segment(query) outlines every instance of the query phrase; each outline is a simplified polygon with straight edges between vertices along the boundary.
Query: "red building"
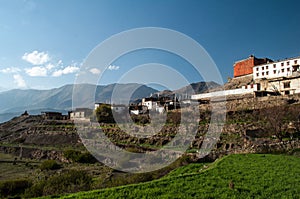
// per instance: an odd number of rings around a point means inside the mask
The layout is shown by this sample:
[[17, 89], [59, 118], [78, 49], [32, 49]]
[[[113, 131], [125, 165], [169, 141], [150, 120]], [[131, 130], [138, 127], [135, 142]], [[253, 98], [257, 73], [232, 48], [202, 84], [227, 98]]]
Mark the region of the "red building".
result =
[[270, 59], [266, 58], [256, 58], [255, 56], [251, 55], [246, 59], [235, 62], [234, 67], [234, 77], [238, 77], [250, 74], [253, 74], [253, 67], [258, 65], [265, 64], [270, 62], [274, 62]]

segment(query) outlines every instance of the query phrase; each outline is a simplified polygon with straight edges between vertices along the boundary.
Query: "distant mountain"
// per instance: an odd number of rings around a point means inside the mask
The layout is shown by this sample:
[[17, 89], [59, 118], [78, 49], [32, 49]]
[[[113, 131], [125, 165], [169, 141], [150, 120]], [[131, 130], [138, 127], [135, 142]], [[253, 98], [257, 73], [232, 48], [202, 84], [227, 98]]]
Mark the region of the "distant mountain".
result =
[[[160, 92], [152, 88], [145, 85], [133, 83], [125, 84], [111, 84], [106, 86], [86, 84], [70, 85], [66, 85], [62, 87], [48, 90], [33, 90], [35, 89], [21, 90], [17, 89], [1, 92], [0, 93], [0, 123], [8, 120], [23, 113], [26, 109], [31, 114], [38, 114], [42, 111], [57, 111], [65, 113], [72, 108], [72, 96], [78, 96], [82, 100], [76, 105], [75, 103], [74, 107], [88, 107], [95, 102], [105, 103], [128, 104], [128, 100], [123, 100], [128, 98], [132, 101], [137, 101], [142, 98], [147, 97], [155, 93], [160, 95], [169, 96], [173, 95], [174, 93], [179, 94], [182, 96], [189, 96], [193, 94], [203, 93], [215, 88], [220, 87], [220, 85], [214, 82], [197, 82], [199, 83], [194, 83], [174, 91], [165, 90]], [[93, 94], [92, 97], [88, 95]], [[114, 97], [112, 101], [112, 96]]]
[[201, 82], [193, 83], [189, 85], [174, 91], [174, 92], [182, 94], [189, 94], [187, 95], [198, 94], [208, 92], [210, 91], [208, 90], [214, 89], [221, 86], [221, 85], [215, 82], [211, 81], [209, 82]]
[[175, 92], [177, 96], [179, 95], [183, 98], [187, 98], [192, 95], [197, 94], [208, 92], [214, 89], [221, 87], [221, 85], [216, 83], [212, 81], [208, 82], [200, 82], [194, 83], [173, 91], [167, 90], [162, 91], [155, 93], [155, 95], [164, 96], [171, 96], [175, 94]]
[[[33, 90], [35, 89], [22, 90], [16, 89], [3, 92], [0, 93], [0, 123], [7, 120], [22, 113], [26, 110], [30, 113], [34, 114], [38, 111], [55, 110], [60, 112], [70, 110], [72, 109], [72, 99], [73, 91], [83, 99], [83, 103], [80, 105], [83, 107], [87, 104], [91, 104], [91, 99], [92, 102], [113, 103], [124, 103], [123, 99], [134, 90], [131, 96], [131, 100], [135, 100], [141, 98], [149, 96], [152, 93], [157, 92], [157, 90], [141, 84], [130, 83], [128, 84], [112, 84], [105, 86], [87, 84], [73, 85], [68, 85], [58, 88], [47, 90]], [[115, 88], [117, 95], [114, 102], [110, 100]], [[91, 94], [95, 94], [92, 97], [87, 95]]]

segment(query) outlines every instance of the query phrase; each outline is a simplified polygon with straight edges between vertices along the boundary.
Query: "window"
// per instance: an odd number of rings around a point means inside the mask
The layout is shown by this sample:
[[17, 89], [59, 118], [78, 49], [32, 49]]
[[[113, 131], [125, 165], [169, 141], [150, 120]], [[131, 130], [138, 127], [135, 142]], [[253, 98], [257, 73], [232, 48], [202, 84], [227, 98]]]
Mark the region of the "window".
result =
[[266, 69], [268, 69], [268, 66], [266, 66]]
[[257, 66], [256, 71], [259, 71], [259, 68]]
[[266, 75], [269, 75], [269, 72], [267, 70]]
[[282, 61], [281, 66], [284, 66], [284, 63]]
[[290, 72], [290, 68], [287, 68], [287, 72]]
[[259, 75], [259, 73], [256, 73], [257, 78]]
[[264, 67], [262, 67], [262, 70], [264, 70]]
[[290, 88], [290, 82], [283, 82], [284, 89], [285, 88]]
[[293, 72], [295, 72], [299, 70], [299, 65], [294, 65], [293, 68]]
[[281, 69], [281, 72], [284, 73], [284, 69]]
[[262, 76], [266, 75], [264, 74], [266, 73], [262, 72]]
[[290, 91], [285, 91], [285, 95], [289, 95], [290, 93]]
[[288, 65], [291, 63], [288, 61], [287, 64]]
[[273, 68], [276, 68], [276, 64], [273, 64]]
[[276, 70], [273, 70], [273, 73], [276, 74]]
[[297, 64], [297, 60], [294, 60], [294, 64]]

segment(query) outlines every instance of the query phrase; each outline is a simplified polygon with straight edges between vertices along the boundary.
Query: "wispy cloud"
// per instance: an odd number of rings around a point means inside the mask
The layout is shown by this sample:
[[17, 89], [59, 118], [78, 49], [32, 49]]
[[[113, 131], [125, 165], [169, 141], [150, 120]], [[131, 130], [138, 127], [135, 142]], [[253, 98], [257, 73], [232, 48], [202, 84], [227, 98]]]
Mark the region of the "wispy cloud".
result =
[[101, 71], [99, 69], [95, 68], [91, 68], [89, 71], [93, 74], [97, 75], [101, 73]]
[[47, 69], [44, 67], [39, 66], [35, 66], [35, 67], [25, 69], [25, 71], [28, 75], [33, 77], [42, 76], [47, 76]]
[[15, 82], [19, 88], [26, 88], [27, 86], [25, 81], [21, 75], [17, 74], [16, 74], [14, 75], [13, 76], [14, 80], [14, 84]]
[[58, 77], [64, 75], [75, 73], [79, 71], [79, 67], [73, 66], [68, 66], [63, 69], [57, 70], [52, 73], [53, 78], [54, 77]]
[[21, 69], [16, 67], [7, 67], [9, 68], [1, 69], [0, 72], [3, 73], [7, 74], [12, 73], [17, 73], [21, 71]]
[[118, 66], [112, 65], [110, 65], [106, 68], [109, 70], [119, 70], [120, 67]]
[[43, 52], [34, 51], [30, 53], [25, 53], [22, 57], [22, 59], [34, 65], [42, 65], [50, 61], [50, 56], [47, 54], [49, 53]]

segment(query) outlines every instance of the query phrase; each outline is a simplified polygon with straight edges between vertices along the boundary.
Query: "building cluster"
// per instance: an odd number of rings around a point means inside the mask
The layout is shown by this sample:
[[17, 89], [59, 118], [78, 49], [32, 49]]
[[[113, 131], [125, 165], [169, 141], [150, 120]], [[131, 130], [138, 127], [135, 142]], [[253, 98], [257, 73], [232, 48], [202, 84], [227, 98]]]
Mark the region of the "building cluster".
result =
[[244, 85], [239, 88], [232, 89], [219, 91], [208, 93], [199, 94], [191, 96], [191, 100], [202, 100], [214, 97], [223, 96], [231, 96], [238, 95], [251, 94], [255, 97], [274, 95], [290, 95], [300, 93], [300, 71], [299, 67], [300, 61], [300, 57], [290, 58], [282, 60], [276, 61], [266, 58], [257, 58], [251, 54], [247, 59], [240, 60], [234, 63], [234, 79], [241, 79], [247, 77], [253, 78], [250, 84]]
[[[274, 61], [268, 58], [257, 58], [251, 54], [248, 58], [238, 61], [234, 63], [234, 79], [237, 80], [246, 78], [251, 79], [251, 83], [245, 84], [238, 88], [217, 91], [192, 95], [188, 99], [182, 100], [179, 95], [172, 94], [164, 96], [160, 96], [157, 94], [147, 98], [143, 98], [140, 102], [132, 104], [128, 106], [120, 104], [113, 104], [109, 105], [114, 113], [120, 113], [128, 112], [134, 115], [147, 114], [151, 111], [159, 113], [163, 113], [170, 110], [177, 109], [192, 101], [206, 101], [214, 97], [235, 96], [249, 94], [255, 97], [274, 95], [291, 95], [300, 93], [300, 57], [291, 58], [277, 61]], [[94, 112], [102, 103], [95, 103], [94, 109], [84, 108], [78, 108], [72, 111], [69, 111], [68, 115], [62, 115], [62, 113], [56, 112], [43, 112], [42, 115], [45, 119], [55, 120], [76, 119], [88, 119], [92, 116]]]

